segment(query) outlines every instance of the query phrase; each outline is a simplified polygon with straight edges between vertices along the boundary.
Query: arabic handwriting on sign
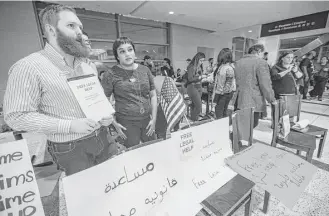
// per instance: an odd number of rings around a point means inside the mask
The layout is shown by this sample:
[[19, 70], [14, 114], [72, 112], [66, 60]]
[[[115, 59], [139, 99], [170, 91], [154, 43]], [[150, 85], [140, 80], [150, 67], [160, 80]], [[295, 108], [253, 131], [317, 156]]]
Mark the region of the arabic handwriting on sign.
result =
[[129, 183], [144, 175], [145, 173], [150, 172], [154, 170], [154, 163], [150, 163], [148, 164], [147, 165], [145, 169], [146, 169], [145, 171], [143, 167], [142, 170], [142, 174], [141, 174], [138, 172], [134, 173], [134, 178], [131, 180], [129, 180], [127, 172], [125, 167], [124, 166], [124, 171], [125, 175], [120, 178], [117, 183], [115, 182], [114, 181], [112, 186], [110, 183], [106, 185], [105, 189], [105, 193], [107, 193], [111, 191], [112, 189], [112, 191], [119, 186], [125, 184], [125, 183]]
[[172, 179], [170, 183], [169, 178], [167, 178], [168, 184], [171, 188], [175, 186], [177, 183], [178, 182], [174, 179]]
[[284, 175], [280, 174], [278, 175], [282, 178], [281, 182], [278, 183], [280, 184], [275, 184], [273, 185], [281, 189], [284, 188], [288, 188], [289, 186], [289, 182], [297, 186], [298, 187], [300, 187], [302, 182], [306, 179], [305, 178], [304, 176], [300, 176], [295, 173], [294, 175], [289, 177], [288, 175]]
[[295, 173], [300, 167], [304, 165], [304, 163], [302, 162], [296, 165], [290, 162], [289, 162], [292, 166], [292, 170], [291, 168], [290, 173]]
[[161, 198], [160, 203], [163, 201], [163, 196], [167, 191], [167, 187], [166, 186], [162, 186], [166, 189], [164, 191], [160, 191]]
[[[164, 184], [163, 186], [164, 190], [161, 190], [159, 193], [159, 196], [158, 193], [154, 191], [155, 197], [150, 198], [146, 198], [145, 200], [145, 204], [150, 204], [150, 202], [153, 206], [156, 202], [155, 201], [159, 198], [157, 197], [161, 196], [159, 202], [160, 204], [163, 200], [163, 196], [164, 196], [166, 192], [167, 194], [168, 189]], [[169, 178], [167, 178], [168, 184], [170, 188], [174, 187], [177, 183], [178, 182], [174, 179], [173, 178], [170, 182]]]
[[[130, 211], [128, 216], [131, 216], [135, 214], [136, 213], [136, 209], [134, 208], [133, 207]], [[120, 214], [120, 216], [125, 216], [127, 215]], [[111, 212], [109, 212], [109, 215], [112, 216]]]
[[207, 144], [203, 146], [203, 149], [209, 148], [211, 146], [215, 144], [215, 142], [213, 141], [209, 141], [209, 139]]

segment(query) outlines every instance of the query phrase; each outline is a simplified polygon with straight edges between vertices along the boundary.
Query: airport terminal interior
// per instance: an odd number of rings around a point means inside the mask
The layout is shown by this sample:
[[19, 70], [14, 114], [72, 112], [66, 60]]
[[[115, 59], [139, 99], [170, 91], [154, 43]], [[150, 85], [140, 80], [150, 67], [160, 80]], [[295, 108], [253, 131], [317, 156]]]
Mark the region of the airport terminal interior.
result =
[[329, 1], [160, 1], [156, 0], [132, 1], [0, 1], [0, 216], [145, 216], [322, 216], [329, 216], [329, 85]]

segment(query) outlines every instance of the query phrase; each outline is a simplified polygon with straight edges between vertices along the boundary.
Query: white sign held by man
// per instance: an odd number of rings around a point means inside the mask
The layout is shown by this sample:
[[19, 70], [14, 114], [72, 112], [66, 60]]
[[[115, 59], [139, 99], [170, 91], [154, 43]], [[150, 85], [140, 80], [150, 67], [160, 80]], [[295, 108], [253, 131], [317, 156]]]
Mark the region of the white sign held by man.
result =
[[89, 75], [81, 76], [68, 79], [69, 85], [72, 91], [79, 103], [81, 108], [86, 116], [86, 117], [94, 120], [97, 122], [101, 120], [102, 118], [107, 117], [112, 115], [115, 111], [105, 95], [102, 87], [98, 79], [93, 73]]

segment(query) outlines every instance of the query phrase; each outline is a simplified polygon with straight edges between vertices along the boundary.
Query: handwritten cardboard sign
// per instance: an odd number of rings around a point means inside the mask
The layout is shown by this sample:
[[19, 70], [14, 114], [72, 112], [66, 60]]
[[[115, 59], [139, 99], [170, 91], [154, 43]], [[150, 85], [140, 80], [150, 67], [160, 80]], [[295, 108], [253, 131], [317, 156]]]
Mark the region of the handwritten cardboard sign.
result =
[[[228, 138], [228, 118], [217, 121], [175, 133], [170, 139], [124, 153], [96, 166], [63, 179], [63, 183], [69, 216], [88, 216], [92, 215], [105, 216], [159, 215], [174, 216], [178, 215], [183, 216], [195, 215], [200, 209], [200, 202], [223, 185], [236, 174], [229, 168], [225, 166], [224, 158], [232, 154]], [[194, 146], [188, 150], [184, 150], [184, 146]], [[183, 144], [186, 139], [194, 139], [187, 142]]]
[[24, 216], [44, 216], [44, 211], [42, 205], [36, 180], [33, 169], [31, 165], [29, 152], [27, 147], [26, 140], [21, 140], [13, 142], [5, 143], [0, 144], [0, 216], [11, 216], [15, 215]]
[[288, 152], [269, 146], [261, 144], [253, 144], [252, 146], [226, 159], [228, 166], [241, 175], [253, 181], [264, 189], [268, 191], [288, 207], [292, 209], [314, 175], [317, 169], [316, 167], [299, 157]]

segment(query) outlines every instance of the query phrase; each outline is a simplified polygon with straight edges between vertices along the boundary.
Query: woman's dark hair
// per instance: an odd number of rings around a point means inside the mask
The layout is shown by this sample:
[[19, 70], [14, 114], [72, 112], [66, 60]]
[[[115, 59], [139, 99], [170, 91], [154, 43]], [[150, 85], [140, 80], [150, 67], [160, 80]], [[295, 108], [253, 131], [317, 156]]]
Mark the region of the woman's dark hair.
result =
[[215, 70], [214, 75], [215, 77], [215, 75], [218, 71], [219, 67], [223, 64], [229, 63], [233, 63], [233, 58], [232, 51], [228, 48], [223, 48], [219, 53], [217, 59], [217, 66]]
[[112, 47], [114, 56], [118, 63], [119, 63], [118, 54], [117, 49], [123, 44], [130, 44], [132, 46], [134, 51], [135, 51], [135, 46], [131, 39], [127, 37], [122, 36], [124, 37], [119, 37], [119, 38], [114, 41], [116, 42], [114, 42]]
[[[188, 71], [192, 69], [195, 71], [197, 70], [197, 67], [200, 59], [205, 58], [205, 54], [201, 52], [198, 52], [192, 59], [187, 68]], [[203, 68], [201, 64], [201, 68], [203, 71]]]
[[283, 51], [280, 55], [278, 59], [277, 64], [282, 65], [282, 59], [286, 56], [290, 54], [294, 54], [293, 53], [292, 51]]
[[171, 65], [171, 60], [168, 58], [164, 58], [164, 62], [165, 60], [167, 62], [170, 67]]

